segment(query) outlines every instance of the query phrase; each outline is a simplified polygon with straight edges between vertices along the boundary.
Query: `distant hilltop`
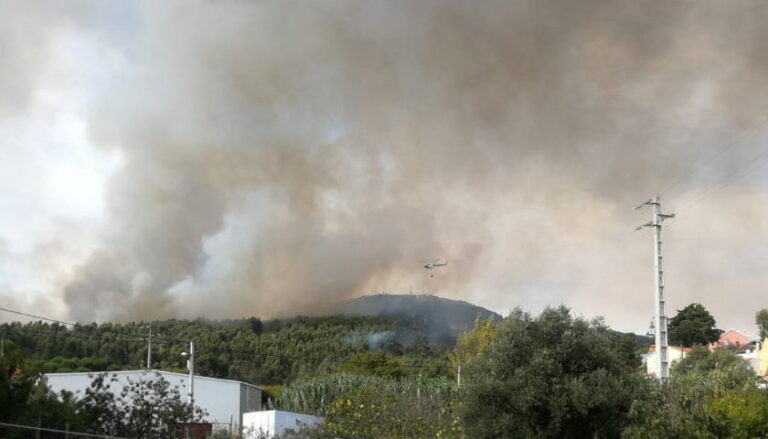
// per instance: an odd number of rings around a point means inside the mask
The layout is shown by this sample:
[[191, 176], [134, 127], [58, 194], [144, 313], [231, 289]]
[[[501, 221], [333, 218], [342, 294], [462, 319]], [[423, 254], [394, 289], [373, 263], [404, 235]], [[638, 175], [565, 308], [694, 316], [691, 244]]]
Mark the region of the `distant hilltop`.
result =
[[502, 316], [485, 308], [463, 301], [453, 300], [431, 295], [415, 295], [375, 294], [351, 299], [322, 306], [312, 311], [311, 315], [320, 316], [341, 315], [383, 317], [394, 319], [401, 322], [401, 326], [416, 325], [426, 336], [430, 344], [436, 346], [453, 346], [459, 334], [473, 327], [476, 318], [485, 319], [492, 318], [500, 321]]

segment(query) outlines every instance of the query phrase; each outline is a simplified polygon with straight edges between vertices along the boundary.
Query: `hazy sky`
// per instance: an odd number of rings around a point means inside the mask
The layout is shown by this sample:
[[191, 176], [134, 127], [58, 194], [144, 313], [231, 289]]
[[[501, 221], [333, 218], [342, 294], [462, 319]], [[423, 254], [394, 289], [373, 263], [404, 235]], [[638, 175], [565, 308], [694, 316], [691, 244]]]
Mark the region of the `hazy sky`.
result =
[[[653, 271], [651, 231], [633, 232], [635, 226], [649, 221], [651, 211], [632, 208], [652, 196], [661, 195], [665, 210], [679, 215], [665, 227], [666, 279], [671, 311], [699, 301], [713, 313], [720, 327], [754, 331], [754, 312], [768, 305], [768, 61], [768, 2], [683, 1], [333, 0], [62, 2], [0, 0], [0, 291], [0, 306], [74, 320], [268, 316], [305, 311], [318, 304], [378, 292], [433, 294], [466, 300], [505, 314], [516, 305], [535, 312], [548, 305], [565, 304], [586, 317], [601, 315], [616, 329], [645, 333], [653, 312]], [[421, 265], [440, 256], [449, 266], [427, 272]]]

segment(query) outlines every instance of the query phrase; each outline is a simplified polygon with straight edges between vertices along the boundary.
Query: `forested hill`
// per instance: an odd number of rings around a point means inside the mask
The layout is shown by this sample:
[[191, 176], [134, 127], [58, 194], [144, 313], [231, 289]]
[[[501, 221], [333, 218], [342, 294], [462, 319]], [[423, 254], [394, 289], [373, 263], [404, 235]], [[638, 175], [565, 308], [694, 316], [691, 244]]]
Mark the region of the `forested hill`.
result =
[[[202, 375], [241, 380], [257, 384], [282, 384], [308, 373], [334, 372], [355, 366], [349, 364], [350, 358], [360, 360], [360, 354], [380, 352], [397, 361], [387, 366], [403, 367], [401, 372], [430, 376], [449, 373], [446, 349], [452, 347], [461, 332], [471, 329], [476, 319], [501, 318], [498, 314], [468, 303], [429, 296], [376, 295], [363, 297], [335, 304], [316, 311], [312, 317], [293, 317], [264, 321], [254, 318], [231, 320], [169, 320], [153, 322], [152, 368], [184, 372], [185, 359], [180, 354], [188, 349], [188, 341], [194, 341], [196, 348], [196, 371]], [[0, 335], [9, 343], [20, 347], [34, 362], [35, 367], [44, 372], [91, 371], [145, 368], [147, 363], [148, 322], [83, 324], [72, 327], [40, 322], [26, 324], [14, 323], [0, 325]]]
[[[216, 321], [202, 320], [169, 320], [153, 322], [152, 368], [184, 372], [185, 359], [180, 354], [188, 349], [188, 341], [194, 341], [196, 349], [196, 371], [202, 375], [240, 380], [258, 384], [281, 384], [307, 373], [336, 372], [349, 366], [349, 359], [356, 354], [381, 351], [397, 359], [407, 370], [429, 375], [446, 373], [447, 364], [445, 352], [431, 347], [423, 333], [416, 328], [402, 328], [401, 322], [387, 318], [355, 316], [333, 316], [329, 317], [299, 317], [261, 322], [258, 318]], [[19, 347], [32, 359], [34, 367], [44, 372], [92, 371], [146, 368], [148, 325], [144, 322], [121, 324], [106, 323], [66, 326], [41, 322], [17, 323], [0, 324], [0, 336], [5, 340], [6, 348]]]
[[[366, 365], [375, 368], [385, 367], [394, 375], [444, 376], [451, 374], [446, 349], [453, 347], [457, 335], [473, 326], [476, 319], [502, 319], [497, 313], [467, 303], [429, 296], [374, 295], [335, 304], [317, 312], [341, 314], [329, 316], [295, 317], [263, 321], [257, 318], [229, 320], [168, 320], [152, 322], [152, 368], [185, 372], [185, 358], [180, 354], [188, 349], [188, 343], [194, 340], [196, 349], [196, 370], [201, 375], [240, 380], [256, 384], [284, 384], [306, 374], [330, 373], [357, 368], [356, 362], [374, 360], [384, 363]], [[31, 361], [31, 366], [43, 372], [94, 371], [146, 368], [147, 363], [148, 322], [81, 324], [71, 327], [43, 322], [21, 323], [0, 323], [0, 335], [8, 349], [19, 347]]]
[[500, 320], [502, 316], [485, 308], [474, 305], [467, 302], [448, 299], [430, 295], [401, 295], [379, 294], [356, 298], [324, 306], [314, 310], [312, 315], [334, 315], [367, 316], [390, 318], [398, 321], [403, 326], [412, 326], [416, 327], [425, 334], [430, 344], [437, 346], [453, 346], [459, 334], [472, 328], [476, 319], [484, 320], [490, 318]]
[[[323, 306], [313, 309], [310, 315], [323, 316], [339, 315], [381, 317], [398, 321], [400, 327], [416, 327], [425, 335], [431, 346], [442, 347], [453, 347], [459, 334], [472, 328], [476, 319], [485, 320], [489, 318], [501, 320], [502, 316], [485, 308], [463, 301], [453, 300], [431, 295], [412, 295], [378, 294], [355, 298]], [[637, 349], [644, 349], [653, 342], [653, 338], [643, 335], [610, 330], [615, 336], [621, 338], [629, 336]]]

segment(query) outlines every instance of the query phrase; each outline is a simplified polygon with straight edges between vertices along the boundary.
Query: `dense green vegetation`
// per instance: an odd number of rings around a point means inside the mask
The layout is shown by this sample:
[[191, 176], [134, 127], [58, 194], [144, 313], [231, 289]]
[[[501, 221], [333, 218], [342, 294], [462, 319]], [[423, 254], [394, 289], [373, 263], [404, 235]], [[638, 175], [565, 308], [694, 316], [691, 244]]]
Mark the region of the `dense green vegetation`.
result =
[[720, 349], [710, 352], [701, 347], [671, 370], [672, 375], [668, 383], [649, 381], [647, 391], [640, 393], [630, 413], [630, 423], [623, 433], [626, 438], [657, 438], [661, 437], [698, 438], [747, 438], [768, 437], [768, 390], [757, 388], [754, 372], [730, 350]]
[[474, 420], [466, 425], [467, 435], [475, 439], [505, 437], [506, 432], [515, 431], [519, 437], [576, 438], [593, 437], [618, 437], [626, 424], [626, 417], [633, 400], [642, 387], [644, 379], [637, 371], [640, 364], [638, 359], [632, 355], [632, 345], [623, 343], [611, 334], [600, 321], [587, 321], [572, 317], [565, 307], [546, 310], [536, 318], [518, 310], [496, 327], [497, 334], [487, 349], [483, 349], [466, 367], [467, 386], [462, 406], [463, 418]]
[[[758, 388], [755, 373], [731, 350], [721, 349], [710, 352], [701, 346], [672, 369], [672, 376], [666, 383], [647, 377], [636, 353], [635, 336], [613, 332], [601, 321], [574, 317], [566, 307], [558, 307], [533, 316], [517, 309], [506, 318], [476, 318], [473, 329], [463, 333], [452, 349], [435, 349], [416, 325], [386, 318], [354, 317], [299, 318], [261, 322], [257, 319], [215, 322], [201, 320], [153, 322], [153, 330], [159, 334], [153, 349], [157, 368], [180, 369], [186, 339], [195, 339], [200, 353], [198, 366], [203, 374], [275, 384], [266, 387], [268, 407], [323, 416], [326, 423], [295, 437], [319, 439], [528, 438], [674, 438], [768, 437], [768, 390]], [[141, 367], [146, 357], [146, 330], [142, 324], [83, 325], [70, 329], [57, 325], [12, 323], [0, 326], [5, 342], [5, 357], [0, 360], [0, 421], [85, 431], [143, 437], [169, 431], [175, 423], [201, 416], [160, 383], [126, 392], [154, 392], [176, 409], [153, 412], [153, 405], [131, 404], [125, 395], [109, 395], [97, 379], [94, 390], [78, 401], [67, 395], [51, 395], [36, 378], [39, 371], [94, 370]], [[133, 415], [140, 412], [158, 421], [151, 425], [117, 422]], [[3, 437], [25, 437], [11, 431]], [[709, 315], [698, 309], [694, 316]]]
[[[446, 372], [447, 363], [444, 354], [430, 347], [418, 328], [403, 327], [392, 319], [369, 317], [303, 317], [262, 322], [255, 318], [229, 321], [173, 320], [153, 322], [152, 366], [157, 369], [183, 371], [185, 361], [180, 352], [188, 350], [187, 342], [194, 339], [196, 350], [196, 370], [202, 375], [240, 380], [261, 384], [283, 384], [307, 373], [328, 373], [340, 370], [352, 355], [377, 350], [397, 356], [409, 365], [405, 370], [412, 370], [417, 365], [423, 365], [425, 374], [433, 375]], [[0, 336], [13, 342], [27, 354], [37, 369], [46, 372], [95, 371], [126, 369], [140, 369], [146, 367], [148, 327], [145, 323], [77, 325], [71, 328], [54, 323], [35, 322], [26, 324], [16, 323], [0, 325]]]
[[459, 439], [464, 437], [458, 410], [460, 399], [454, 382], [445, 378], [422, 378], [412, 376], [396, 380], [367, 375], [336, 374], [298, 381], [285, 388], [280, 408], [321, 415], [325, 420], [323, 427], [315, 430], [312, 435], [323, 438], [374, 438], [378, 439], [427, 438], [450, 438]]

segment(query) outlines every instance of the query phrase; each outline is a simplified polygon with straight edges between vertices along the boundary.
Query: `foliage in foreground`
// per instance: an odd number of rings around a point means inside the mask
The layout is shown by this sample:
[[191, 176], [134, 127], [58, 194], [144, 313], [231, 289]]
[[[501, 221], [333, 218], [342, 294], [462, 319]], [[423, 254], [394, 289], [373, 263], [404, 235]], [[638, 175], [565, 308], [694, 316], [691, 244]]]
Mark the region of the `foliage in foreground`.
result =
[[446, 379], [408, 377], [400, 379], [346, 373], [301, 380], [284, 387], [279, 405], [280, 409], [316, 414], [324, 417], [325, 425], [311, 433], [316, 437], [389, 439], [462, 438], [462, 429], [457, 410], [459, 401], [454, 381]]
[[703, 348], [696, 351], [674, 368], [669, 383], [649, 382], [652, 387], [637, 400], [630, 413], [630, 424], [624, 433], [624, 438], [647, 439], [663, 437], [688, 438], [745, 438], [768, 437], [768, 391], [755, 387], [756, 379], [753, 371], [730, 350], [720, 349], [710, 352]]
[[91, 385], [86, 391], [86, 395], [80, 402], [89, 432], [106, 435], [137, 438], [166, 437], [173, 435], [176, 425], [181, 423], [200, 422], [208, 414], [187, 400], [186, 396], [182, 396], [181, 389], [176, 386], [172, 386], [159, 373], [134, 380], [129, 379], [118, 394], [112, 393], [111, 384], [118, 382], [116, 376], [103, 373], [96, 376]]
[[497, 339], [485, 353], [477, 357], [467, 368], [466, 391], [463, 396], [461, 411], [468, 437], [480, 439], [487, 438], [527, 437], [550, 438], [618, 437], [625, 426], [632, 402], [645, 388], [645, 381], [637, 372], [638, 362], [631, 353], [632, 345], [620, 342], [600, 321], [589, 322], [572, 316], [566, 307], [546, 310], [536, 318], [518, 310], [501, 323]]
[[[0, 359], [0, 421], [12, 424], [33, 426], [78, 432], [85, 432], [136, 438], [169, 437], [177, 424], [198, 421], [206, 415], [203, 411], [189, 403], [177, 387], [173, 387], [160, 377], [149, 376], [145, 379], [130, 382], [117, 394], [113, 393], [108, 386], [115, 380], [106, 373], [97, 376], [83, 398], [78, 400], [70, 393], [55, 395], [48, 390], [41, 380], [41, 376], [30, 367], [19, 350], [7, 343], [4, 357]], [[10, 439], [33, 437], [34, 433], [27, 430], [0, 426], [0, 437]]]
[[[47, 389], [39, 384], [39, 375], [32, 370], [19, 350], [11, 343], [6, 342], [4, 349], [4, 355], [0, 360], [0, 421], [7, 423], [25, 425], [43, 425], [51, 428], [64, 429], [68, 426], [73, 430], [83, 430], [87, 425], [79, 414], [79, 409], [78, 405], [71, 396], [65, 396], [61, 399], [54, 398]], [[0, 437], [10, 439], [31, 437], [30, 431], [0, 427]]]

